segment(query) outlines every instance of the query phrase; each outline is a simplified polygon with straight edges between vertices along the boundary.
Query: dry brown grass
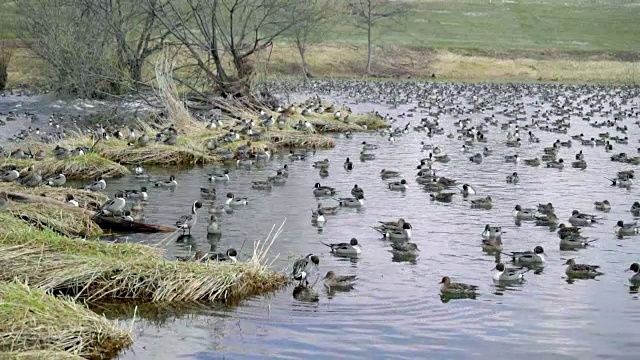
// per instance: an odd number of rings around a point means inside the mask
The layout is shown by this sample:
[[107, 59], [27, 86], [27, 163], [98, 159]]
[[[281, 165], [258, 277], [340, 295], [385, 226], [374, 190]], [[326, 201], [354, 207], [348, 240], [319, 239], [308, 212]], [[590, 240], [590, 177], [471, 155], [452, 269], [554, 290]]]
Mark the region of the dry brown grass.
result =
[[42, 186], [35, 188], [29, 188], [13, 183], [0, 182], [0, 190], [10, 193], [26, 194], [27, 195], [40, 197], [43, 193], [47, 197], [61, 202], [65, 202], [67, 194], [71, 194], [79, 203], [82, 207], [92, 204], [101, 204], [108, 200], [108, 197], [104, 194], [100, 192], [93, 192], [88, 190], [63, 187], [56, 187]]
[[50, 359], [83, 357], [93, 359], [113, 357], [121, 350], [131, 345], [132, 341], [129, 331], [122, 329], [105, 318], [90, 311], [85, 307], [68, 299], [59, 299], [47, 294], [43, 291], [18, 283], [1, 283], [0, 288], [0, 351], [7, 352], [11, 359], [38, 359], [48, 355]]
[[124, 144], [117, 146], [101, 146], [97, 151], [104, 157], [123, 164], [135, 164], [156, 165], [160, 166], [167, 165], [187, 165], [206, 164], [214, 162], [217, 160], [215, 156], [207, 151], [203, 145], [194, 143], [187, 138], [183, 138], [180, 144], [171, 146], [160, 144], [150, 144], [144, 147], [131, 147]]

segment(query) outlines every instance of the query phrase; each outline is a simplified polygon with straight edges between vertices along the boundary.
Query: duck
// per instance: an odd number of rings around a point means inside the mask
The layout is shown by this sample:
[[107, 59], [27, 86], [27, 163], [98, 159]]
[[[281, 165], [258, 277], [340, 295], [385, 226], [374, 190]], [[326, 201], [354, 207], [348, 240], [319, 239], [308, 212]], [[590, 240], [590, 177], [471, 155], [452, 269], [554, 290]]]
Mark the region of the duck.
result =
[[444, 276], [440, 282], [441, 286], [440, 291], [443, 295], [474, 295], [478, 289], [478, 287], [474, 285], [464, 284], [466, 283], [452, 282], [448, 276]]
[[230, 181], [229, 172], [229, 170], [225, 169], [222, 174], [210, 174], [209, 177], [209, 181], [213, 182], [218, 181]]
[[577, 264], [573, 258], [569, 258], [564, 264], [568, 266], [565, 271], [566, 275], [570, 277], [583, 278], [592, 278], [604, 274], [598, 270], [599, 266], [595, 265], [581, 264]]
[[315, 168], [320, 169], [328, 169], [330, 164], [328, 159], [324, 159], [324, 160], [317, 161], [316, 160], [312, 166]]
[[629, 278], [629, 282], [634, 285], [640, 285], [640, 264], [636, 263], [632, 263], [629, 268], [629, 270], [634, 272], [634, 274]]
[[536, 246], [533, 251], [529, 251], [513, 252], [505, 254], [511, 257], [513, 262], [516, 263], [525, 265], [542, 264], [546, 262], [544, 250], [542, 246]]
[[244, 206], [248, 204], [248, 199], [246, 198], [236, 198], [235, 194], [231, 192], [227, 193], [227, 199], [225, 203], [225, 205], [233, 207], [239, 207]]
[[324, 211], [321, 209], [317, 209], [319, 210], [312, 210], [312, 221], [316, 223], [317, 225], [322, 226], [326, 221], [326, 219], [324, 215]]
[[523, 209], [520, 205], [516, 205], [512, 214], [513, 214], [514, 218], [518, 220], [534, 220], [536, 215], [536, 210], [534, 209], [529, 209], [527, 208]]
[[493, 275], [493, 280], [497, 282], [503, 282], [520, 281], [524, 279], [524, 274], [529, 270], [523, 267], [517, 268], [513, 268], [505, 267], [505, 265], [499, 262], [494, 268], [495, 271]]
[[176, 222], [175, 225], [177, 228], [182, 230], [183, 236], [187, 229], [189, 235], [192, 228], [197, 222], [197, 210], [202, 207], [202, 203], [199, 201], [194, 201], [193, 205], [192, 205], [190, 214], [181, 216]]
[[39, 170], [34, 170], [32, 165], [31, 167], [30, 165], [30, 170], [28, 174], [23, 177], [18, 179], [18, 183], [26, 187], [30, 187], [32, 188], [41, 185], [42, 181], [42, 177]]
[[347, 157], [345, 161], [343, 166], [345, 170], [349, 171], [353, 170], [353, 162]]
[[594, 203], [596, 210], [607, 212], [611, 210], [611, 205], [609, 201], [607, 200], [605, 200], [601, 202], [599, 201], [595, 201]]
[[354, 282], [358, 280], [357, 275], [336, 275], [334, 271], [328, 271], [323, 279], [324, 285], [327, 289], [332, 290], [330, 289], [350, 288], [353, 286]]
[[439, 192], [435, 194], [429, 194], [432, 201], [447, 202], [451, 202], [452, 200], [453, 195], [455, 195], [455, 193], [447, 192]]
[[549, 168], [563, 169], [564, 167], [564, 161], [563, 159], [560, 159], [556, 160], [550, 161], [546, 163], [546, 167]]
[[401, 224], [395, 225], [384, 225], [373, 228], [383, 235], [383, 238], [396, 241], [403, 240], [410, 240], [412, 236], [412, 228], [411, 224], [403, 221]]
[[336, 194], [337, 193], [335, 189], [335, 188], [327, 186], [323, 186], [319, 183], [315, 183], [313, 191], [314, 196], [318, 197], [327, 196], [332, 196]]
[[512, 174], [507, 176], [506, 178], [506, 182], [512, 184], [516, 184], [520, 182], [519, 176], [517, 172], [513, 172]]
[[323, 178], [325, 178], [329, 176], [329, 172], [328, 169], [324, 168], [320, 168], [322, 169], [319, 169], [319, 176]]
[[575, 235], [565, 234], [560, 236], [560, 250], [572, 250], [580, 248], [584, 248], [588, 246], [592, 242], [597, 240], [590, 240], [587, 238], [580, 235]]
[[571, 217], [568, 219], [569, 223], [575, 226], [589, 226], [592, 224], [597, 222], [597, 216], [581, 213], [577, 210], [573, 210], [572, 213]]
[[399, 256], [408, 256], [413, 257], [417, 256], [420, 251], [415, 243], [407, 241], [395, 241], [390, 243], [392, 249], [391, 251], [394, 255]]
[[587, 164], [585, 160], [575, 160], [577, 161], [573, 161], [571, 165], [572, 165], [573, 168], [581, 169], [583, 170], [587, 168]]
[[465, 183], [466, 184], [463, 184], [460, 190], [461, 190], [461, 194], [465, 197], [472, 195], [476, 195], [476, 192], [474, 188], [470, 185]]
[[252, 181], [252, 188], [258, 190], [272, 190], [273, 186], [273, 184], [271, 181], [267, 180], [259, 180], [257, 181]]
[[237, 258], [238, 254], [237, 252], [234, 248], [230, 248], [224, 253], [219, 253], [213, 254], [210, 256], [210, 260], [215, 261], [219, 261], [236, 263], [238, 262]]
[[353, 198], [343, 198], [335, 199], [339, 204], [340, 206], [344, 207], [359, 208], [363, 206], [364, 204], [364, 196], [360, 195], [357, 195]]
[[284, 175], [282, 171], [283, 170], [277, 170], [275, 176], [271, 176], [267, 178], [267, 181], [271, 182], [273, 185], [278, 186], [282, 186], [286, 184], [287, 179]]
[[5, 182], [11, 182], [16, 180], [20, 177], [20, 173], [17, 170], [15, 166], [11, 166], [9, 170], [8, 170], [0, 176], [0, 181]]
[[65, 198], [65, 203], [78, 207], [79, 207], [79, 204], [77, 200], [75, 200], [74, 196], [71, 194], [67, 194]]
[[200, 189], [200, 194], [202, 198], [207, 199], [215, 200], [217, 195], [216, 190], [215, 188], [211, 187], [208, 188], [202, 187]]
[[182, 262], [202, 262], [206, 260], [207, 254], [203, 251], [199, 250], [194, 253], [194, 255], [186, 256], [176, 256], [176, 260]]
[[400, 174], [399, 172], [390, 170], [382, 169], [380, 173], [380, 176], [384, 179], [386, 179], [400, 176]]
[[366, 150], [369, 151], [378, 149], [378, 145], [370, 144], [366, 143], [366, 141], [363, 141], [362, 144], [362, 150]]
[[492, 208], [492, 200], [491, 196], [485, 196], [487, 197], [471, 200], [471, 207], [475, 208], [490, 209]]
[[145, 172], [144, 168], [142, 167], [140, 163], [138, 163], [134, 169], [134, 175], [139, 176], [139, 175], [143, 175]]
[[515, 154], [516, 155], [508, 155], [503, 158], [505, 158], [505, 162], [510, 163], [517, 163], [521, 160], [520, 159], [519, 155]]
[[616, 235], [620, 237], [625, 236], [630, 236], [637, 235], [639, 231], [638, 229], [638, 225], [636, 222], [628, 224], [625, 224], [622, 220], [618, 220], [614, 229], [614, 231]]
[[317, 269], [319, 265], [319, 258], [316, 254], [309, 253], [301, 258], [295, 261], [292, 268], [292, 278], [302, 284], [303, 280], [308, 286], [308, 277], [313, 269]]
[[536, 222], [536, 226], [555, 226], [558, 224], [559, 220], [555, 213], [549, 213], [547, 214], [536, 214], [535, 217]]
[[497, 226], [492, 226], [488, 224], [486, 224], [484, 229], [482, 233], [481, 234], [483, 239], [491, 239], [500, 238], [502, 233], [501, 231], [501, 227]]
[[351, 195], [354, 196], [360, 195], [364, 196], [364, 190], [361, 188], [356, 184], [355, 184], [353, 188], [351, 190]]
[[147, 201], [148, 199], [148, 195], [146, 186], [142, 186], [139, 190], [126, 190], [124, 191], [125, 195], [126, 198], [142, 200], [143, 201]]
[[58, 187], [64, 185], [66, 182], [66, 177], [64, 174], [60, 173], [46, 180], [46, 184], [50, 186]]
[[636, 201], [632, 204], [630, 211], [635, 217], [640, 216], [640, 202]]
[[536, 167], [540, 165], [541, 163], [541, 162], [539, 158], [534, 158], [532, 159], [525, 159], [524, 161], [525, 165], [532, 166], [532, 167]]
[[158, 187], [166, 189], [174, 189], [177, 187], [178, 183], [175, 177], [176, 176], [171, 175], [168, 180], [164, 180], [155, 182], [155, 187]]
[[114, 198], [104, 203], [100, 208], [97, 214], [102, 215], [112, 215], [120, 213], [124, 210], [126, 203], [123, 193], [119, 191], [115, 193]]
[[[318, 211], [322, 210], [323, 215], [334, 215], [338, 213], [339, 207], [340, 206], [330, 207], [325, 207], [321, 204], [323, 203], [318, 203], [316, 209], [312, 211], [312, 216], [317, 216]], [[316, 215], [313, 215], [315, 213]]]
[[391, 190], [396, 190], [403, 191], [407, 189], [407, 181], [404, 179], [402, 179], [402, 180], [398, 182], [394, 182], [388, 183], [388, 188]]
[[469, 156], [469, 161], [474, 162], [472, 163], [478, 164], [482, 163], [483, 158], [481, 153], [476, 153], [476, 154], [470, 157]]
[[351, 256], [355, 256], [359, 255], [362, 251], [357, 239], [356, 238], [352, 238], [349, 243], [335, 243], [331, 244], [327, 243], [321, 241], [322, 244], [330, 248], [332, 253], [336, 255]]
[[101, 177], [99, 177], [95, 179], [95, 181], [85, 186], [84, 189], [92, 191], [96, 191], [103, 190], [106, 188], [106, 181]]
[[502, 246], [502, 242], [500, 238], [491, 238], [487, 239], [483, 239], [482, 242], [482, 249], [488, 252], [501, 252], [503, 247]]

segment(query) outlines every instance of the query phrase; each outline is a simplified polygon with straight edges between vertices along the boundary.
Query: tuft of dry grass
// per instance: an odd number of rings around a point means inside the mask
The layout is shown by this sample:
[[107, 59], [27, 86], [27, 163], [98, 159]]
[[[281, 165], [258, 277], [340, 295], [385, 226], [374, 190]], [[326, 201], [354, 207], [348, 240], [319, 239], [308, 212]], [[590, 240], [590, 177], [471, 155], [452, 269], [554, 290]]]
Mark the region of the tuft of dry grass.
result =
[[105, 158], [96, 153], [90, 153], [85, 155], [71, 156], [63, 160], [47, 159], [38, 163], [38, 167], [43, 174], [50, 175], [59, 173], [63, 173], [69, 179], [93, 179], [100, 176], [107, 178], [114, 177], [120, 177], [130, 173], [129, 169], [124, 166], [113, 161]]
[[315, 134], [307, 134], [303, 132], [295, 131], [279, 131], [277, 132], [272, 132], [270, 135], [271, 142], [275, 145], [281, 148], [302, 148], [309, 149], [314, 147], [319, 149], [328, 148], [333, 148], [335, 145], [335, 139], [326, 136]]
[[182, 143], [176, 145], [150, 144], [144, 147], [130, 147], [125, 145], [117, 146], [102, 146], [98, 150], [101, 155], [107, 158], [122, 164], [140, 164], [161, 166], [166, 165], [187, 165], [206, 164], [214, 162], [217, 160], [215, 156], [209, 153], [203, 145], [194, 143], [187, 139], [182, 139]]
[[8, 193], [23, 194], [31, 196], [40, 197], [44, 194], [48, 198], [62, 202], [66, 201], [67, 194], [73, 195], [74, 199], [79, 202], [80, 206], [85, 207], [92, 204], [101, 204], [108, 200], [108, 196], [100, 192], [93, 192], [88, 190], [65, 187], [56, 187], [42, 186], [34, 188], [29, 188], [13, 183], [0, 182], [0, 190]]
[[103, 235], [103, 231], [90, 217], [89, 212], [77, 211], [73, 213], [69, 213], [69, 209], [63, 208], [57, 205], [46, 203], [32, 204], [14, 203], [12, 202], [8, 210], [11, 215], [28, 222], [38, 228], [48, 228], [60, 234], [71, 237], [76, 237], [97, 238]]
[[[56, 298], [39, 289], [29, 287], [19, 283], [1, 283], [0, 288], [0, 351], [9, 353], [10, 358], [21, 359], [37, 359], [47, 355], [49, 359], [70, 358], [80, 357], [93, 359], [114, 357], [120, 350], [132, 345], [132, 339], [128, 331], [89, 310], [84, 306], [67, 299]], [[59, 357], [63, 353], [68, 354]]]

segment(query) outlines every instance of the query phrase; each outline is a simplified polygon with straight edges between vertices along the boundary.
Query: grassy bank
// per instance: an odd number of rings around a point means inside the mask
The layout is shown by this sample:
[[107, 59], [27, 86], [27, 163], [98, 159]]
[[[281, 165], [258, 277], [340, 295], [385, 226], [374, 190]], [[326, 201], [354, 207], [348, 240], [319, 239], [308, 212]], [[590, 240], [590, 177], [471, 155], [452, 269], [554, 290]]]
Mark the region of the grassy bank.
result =
[[95, 359], [112, 357], [122, 349], [131, 345], [132, 341], [129, 332], [117, 326], [83, 306], [68, 299], [55, 298], [38, 289], [34, 289], [18, 283], [0, 283], [0, 352], [0, 358], [19, 359], [65, 359], [86, 358]]

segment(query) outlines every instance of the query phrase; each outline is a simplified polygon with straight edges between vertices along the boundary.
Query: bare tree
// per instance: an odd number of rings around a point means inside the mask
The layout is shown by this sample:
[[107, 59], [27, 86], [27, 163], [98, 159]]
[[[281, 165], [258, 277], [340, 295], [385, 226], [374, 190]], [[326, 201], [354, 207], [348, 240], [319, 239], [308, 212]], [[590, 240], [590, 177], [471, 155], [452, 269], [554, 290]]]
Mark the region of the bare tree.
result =
[[[188, 54], [186, 63], [178, 67], [176, 71], [192, 68], [193, 79], [180, 79], [181, 83], [196, 91], [199, 84], [214, 86], [218, 92], [224, 96], [242, 97], [252, 93], [251, 85], [254, 68], [252, 57], [261, 51], [271, 47], [275, 39], [281, 37], [298, 21], [304, 19], [306, 8], [305, 1], [297, 0], [165, 0], [164, 4], [152, 10], [158, 20], [178, 43]], [[149, 5], [152, 0], [145, 0]]]
[[373, 41], [372, 30], [377, 21], [384, 18], [392, 18], [405, 12], [406, 10], [403, 4], [392, 3], [387, 0], [352, 0], [351, 5], [351, 16], [354, 18], [356, 26], [363, 29], [367, 32], [367, 73], [371, 74], [371, 70], [373, 59]]
[[0, 91], [4, 90], [8, 81], [8, 67], [10, 62], [13, 55], [14, 48], [10, 46], [8, 42], [4, 42], [0, 41]]
[[[340, 12], [342, 1], [338, 0], [304, 0], [305, 10], [302, 19], [294, 19], [294, 23], [289, 32], [292, 39], [295, 43], [297, 49], [300, 56], [302, 71], [305, 79], [312, 76], [306, 61], [306, 52], [312, 45], [322, 41], [324, 38], [324, 31], [329, 30], [330, 26], [335, 24], [335, 20]], [[293, 14], [295, 18], [299, 14]]]

